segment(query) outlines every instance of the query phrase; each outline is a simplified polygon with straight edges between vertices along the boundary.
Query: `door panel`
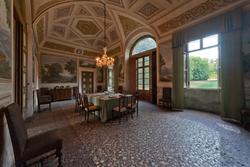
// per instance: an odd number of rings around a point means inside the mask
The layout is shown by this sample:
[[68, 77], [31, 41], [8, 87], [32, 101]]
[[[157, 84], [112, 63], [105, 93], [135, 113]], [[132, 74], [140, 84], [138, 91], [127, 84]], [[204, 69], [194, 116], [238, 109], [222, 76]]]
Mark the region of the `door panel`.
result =
[[94, 91], [93, 92], [94, 84], [94, 79], [93, 81], [94, 77], [93, 78], [94, 73], [93, 72], [89, 72], [83, 71], [82, 74], [82, 93], [93, 93]]

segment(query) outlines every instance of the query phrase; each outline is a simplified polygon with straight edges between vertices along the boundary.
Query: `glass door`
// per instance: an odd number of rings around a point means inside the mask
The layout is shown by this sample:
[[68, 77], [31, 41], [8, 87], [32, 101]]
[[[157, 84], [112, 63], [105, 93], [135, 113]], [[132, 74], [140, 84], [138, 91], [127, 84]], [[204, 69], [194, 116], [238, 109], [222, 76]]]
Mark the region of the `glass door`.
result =
[[83, 71], [82, 74], [82, 93], [92, 93], [94, 92], [93, 87], [94, 89], [94, 79], [93, 81], [94, 77], [93, 78], [94, 74], [93, 72], [89, 72]]

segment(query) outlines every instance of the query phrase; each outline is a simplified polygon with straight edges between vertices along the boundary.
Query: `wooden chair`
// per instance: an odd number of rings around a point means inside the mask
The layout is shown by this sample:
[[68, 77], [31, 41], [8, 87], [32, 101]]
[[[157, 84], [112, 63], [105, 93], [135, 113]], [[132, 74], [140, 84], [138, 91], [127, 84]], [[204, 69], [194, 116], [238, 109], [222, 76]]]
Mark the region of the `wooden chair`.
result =
[[79, 92], [77, 95], [76, 93], [75, 100], [75, 112], [80, 112], [82, 109], [81, 96], [81, 95]]
[[246, 120], [250, 119], [250, 109], [247, 109], [245, 108], [241, 110], [241, 122], [244, 128], [246, 128], [248, 123], [248, 121]]
[[75, 98], [76, 99], [79, 93], [79, 89], [80, 88], [76, 87], [71, 88], [73, 89], [73, 98]]
[[87, 95], [83, 95], [83, 109], [85, 113], [85, 121], [87, 120], [88, 123], [89, 119], [89, 115], [90, 113], [94, 113], [94, 117], [96, 117], [95, 112], [96, 114], [96, 110], [98, 113], [98, 117], [100, 117], [100, 109], [101, 109], [100, 107], [95, 105], [91, 103], [89, 103]]
[[49, 106], [49, 110], [51, 110], [51, 106], [52, 100], [51, 91], [47, 88], [41, 88], [37, 90], [37, 94], [38, 106], [38, 112], [40, 112], [40, 106], [44, 104], [48, 104]]
[[163, 97], [159, 100], [159, 104], [161, 107], [165, 107], [169, 109], [172, 109], [172, 89], [170, 88], [163, 88]]
[[25, 123], [22, 117], [20, 107], [16, 104], [14, 103], [4, 108], [4, 113], [5, 113], [9, 129], [14, 152], [15, 159], [15, 163], [17, 167], [31, 166], [31, 165], [39, 163], [40, 163], [42, 167], [43, 165], [44, 160], [52, 156], [56, 156], [58, 159], [58, 166], [61, 167], [62, 165], [61, 160], [62, 154], [61, 149], [62, 151], [62, 140], [59, 136], [56, 131], [52, 131], [48, 132], [29, 138], [28, 139], [27, 132], [27, 131], [25, 127]]
[[126, 96], [120, 96], [118, 99], [118, 106], [114, 107], [112, 110], [112, 118], [113, 120], [114, 113], [119, 113], [119, 122], [121, 122], [121, 119], [124, 114], [126, 114], [127, 118], [128, 121], [128, 109], [126, 103]]
[[98, 85], [97, 87], [97, 91], [98, 93], [103, 91], [103, 89], [101, 85]]
[[130, 97], [129, 98], [127, 108], [128, 109], [130, 113], [132, 118], [133, 118], [133, 113], [136, 112], [138, 118], [138, 113], [139, 99], [139, 94], [138, 93]]
[[119, 86], [118, 89], [118, 93], [124, 93], [123, 88], [123, 86]]

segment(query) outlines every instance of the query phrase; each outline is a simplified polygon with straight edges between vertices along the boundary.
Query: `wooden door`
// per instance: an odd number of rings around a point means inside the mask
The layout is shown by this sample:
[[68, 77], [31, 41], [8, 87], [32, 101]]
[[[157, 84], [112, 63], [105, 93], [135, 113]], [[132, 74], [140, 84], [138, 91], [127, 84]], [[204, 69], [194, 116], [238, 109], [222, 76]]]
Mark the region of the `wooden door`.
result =
[[92, 72], [83, 71], [82, 74], [82, 93], [93, 93], [94, 91], [94, 73]]

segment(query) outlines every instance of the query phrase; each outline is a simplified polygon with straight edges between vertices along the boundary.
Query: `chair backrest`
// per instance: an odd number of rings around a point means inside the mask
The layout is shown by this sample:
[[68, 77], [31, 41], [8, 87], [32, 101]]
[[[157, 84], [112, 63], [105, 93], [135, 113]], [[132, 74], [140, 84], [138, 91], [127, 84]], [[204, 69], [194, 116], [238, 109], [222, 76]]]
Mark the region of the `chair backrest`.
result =
[[103, 86], [99, 85], [97, 87], [97, 92], [102, 92], [102, 87]]
[[119, 100], [118, 98], [118, 103], [119, 107], [118, 105], [119, 109], [119, 110], [124, 107], [126, 107], [126, 100], [127, 100], [126, 96], [120, 95]]
[[25, 123], [22, 116], [20, 108], [17, 103], [13, 103], [6, 107], [4, 110], [6, 117], [9, 129], [11, 139], [14, 151], [15, 159], [18, 160], [21, 158], [22, 154], [24, 151], [27, 139], [28, 139], [27, 131], [25, 125]]
[[89, 105], [88, 98], [86, 94], [84, 94], [83, 97], [83, 104], [85, 109], [89, 110]]
[[163, 88], [163, 99], [167, 99], [171, 100], [171, 88]]
[[44, 96], [44, 95], [48, 96], [49, 95], [50, 97], [51, 93], [51, 92], [49, 88], [41, 88], [39, 89], [40, 91], [40, 96]]
[[118, 89], [118, 93], [123, 93], [123, 86], [119, 86]]

